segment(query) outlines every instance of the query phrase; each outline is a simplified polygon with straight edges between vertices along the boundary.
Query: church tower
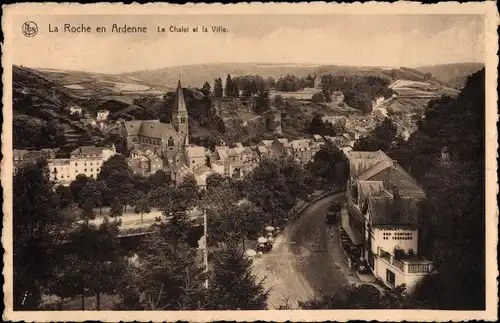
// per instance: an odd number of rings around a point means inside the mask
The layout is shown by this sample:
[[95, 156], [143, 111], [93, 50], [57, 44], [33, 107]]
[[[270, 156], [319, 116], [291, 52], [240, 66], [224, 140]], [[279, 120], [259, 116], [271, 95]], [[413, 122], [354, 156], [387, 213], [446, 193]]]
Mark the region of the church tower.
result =
[[182, 88], [180, 80], [179, 80], [176, 92], [176, 95], [172, 112], [172, 124], [177, 131], [181, 135], [180, 142], [181, 145], [189, 145], [188, 124], [188, 114], [185, 102]]

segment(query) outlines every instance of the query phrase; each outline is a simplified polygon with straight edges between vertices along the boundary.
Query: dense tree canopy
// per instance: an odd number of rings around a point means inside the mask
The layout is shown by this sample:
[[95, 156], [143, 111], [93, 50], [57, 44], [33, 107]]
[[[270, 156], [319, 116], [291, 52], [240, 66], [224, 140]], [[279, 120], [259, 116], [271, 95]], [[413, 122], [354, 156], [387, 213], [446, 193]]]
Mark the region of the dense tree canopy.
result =
[[318, 182], [321, 189], [332, 189], [344, 187], [347, 181], [349, 170], [347, 160], [344, 153], [337, 148], [336, 146], [329, 142], [328, 141], [316, 154], [314, 160], [307, 165], [307, 168]]
[[210, 309], [217, 310], [262, 310], [267, 308], [267, 298], [269, 291], [266, 291], [263, 285], [263, 281], [257, 281], [257, 278], [251, 272], [251, 260], [244, 258], [242, 251], [230, 246], [215, 254], [213, 268], [211, 278], [209, 281], [209, 299]]
[[[422, 285], [418, 293], [422, 301], [429, 299], [435, 300], [431, 305], [438, 308], [457, 309], [478, 309], [485, 307], [485, 265], [484, 148], [485, 74], [484, 69], [469, 77], [465, 87], [456, 99], [444, 98], [431, 102], [423, 120], [419, 124], [419, 128], [410, 138], [406, 146], [393, 153], [396, 158], [401, 158], [420, 180], [428, 196], [425, 207], [424, 231], [428, 232], [424, 250], [435, 262], [438, 273]], [[445, 146], [450, 158], [442, 158], [442, 152]]]
[[402, 144], [402, 139], [398, 135], [398, 128], [396, 124], [389, 118], [385, 118], [382, 122], [378, 123], [372, 132], [367, 136], [362, 137], [356, 141], [353, 150], [362, 151], [374, 151], [381, 150], [386, 152], [391, 150], [397, 146], [398, 144]]
[[13, 259], [14, 309], [21, 309], [32, 310], [37, 307], [40, 300], [42, 286], [46, 286], [47, 280], [51, 273], [52, 269], [50, 265], [51, 251], [57, 243], [56, 238], [52, 233], [60, 224], [58, 199], [53, 189], [45, 163], [41, 162], [33, 165], [27, 165], [16, 173], [13, 179], [13, 251]]

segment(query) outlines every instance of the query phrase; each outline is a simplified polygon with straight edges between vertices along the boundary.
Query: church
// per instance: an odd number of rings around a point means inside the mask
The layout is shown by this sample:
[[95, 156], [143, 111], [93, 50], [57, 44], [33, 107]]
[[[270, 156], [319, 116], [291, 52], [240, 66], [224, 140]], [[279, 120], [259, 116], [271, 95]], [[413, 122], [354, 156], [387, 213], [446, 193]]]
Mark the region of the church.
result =
[[178, 162], [183, 157], [185, 149], [189, 144], [188, 119], [188, 114], [180, 80], [179, 79], [172, 114], [171, 123], [162, 123], [158, 120], [139, 120], [125, 121], [124, 123], [127, 140], [127, 145], [130, 151], [135, 150], [139, 150], [143, 151], [150, 150], [163, 159], [168, 163]]

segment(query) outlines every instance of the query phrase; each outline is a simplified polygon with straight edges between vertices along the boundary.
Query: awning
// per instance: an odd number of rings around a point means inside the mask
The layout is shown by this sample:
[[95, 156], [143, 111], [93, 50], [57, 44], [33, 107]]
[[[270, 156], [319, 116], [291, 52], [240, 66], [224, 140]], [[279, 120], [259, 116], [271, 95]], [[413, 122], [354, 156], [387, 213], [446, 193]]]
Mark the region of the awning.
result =
[[354, 245], [361, 245], [363, 244], [363, 240], [360, 232], [354, 230], [350, 227], [347, 216], [348, 217], [350, 215], [343, 215], [342, 217], [342, 221], [341, 225], [342, 229], [346, 232], [348, 236]]

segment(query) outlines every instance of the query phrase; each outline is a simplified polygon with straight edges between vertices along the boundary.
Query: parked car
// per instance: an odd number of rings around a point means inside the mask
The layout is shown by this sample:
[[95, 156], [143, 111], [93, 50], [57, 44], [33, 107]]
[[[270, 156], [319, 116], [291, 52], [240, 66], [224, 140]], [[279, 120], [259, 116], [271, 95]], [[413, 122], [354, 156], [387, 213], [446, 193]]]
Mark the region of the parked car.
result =
[[348, 249], [348, 253], [349, 253], [357, 257], [360, 257], [361, 255], [361, 250], [357, 247], [351, 247]]
[[328, 225], [334, 225], [338, 224], [338, 214], [334, 213], [335, 212], [328, 211], [327, 214], [325, 221], [327, 224]]

